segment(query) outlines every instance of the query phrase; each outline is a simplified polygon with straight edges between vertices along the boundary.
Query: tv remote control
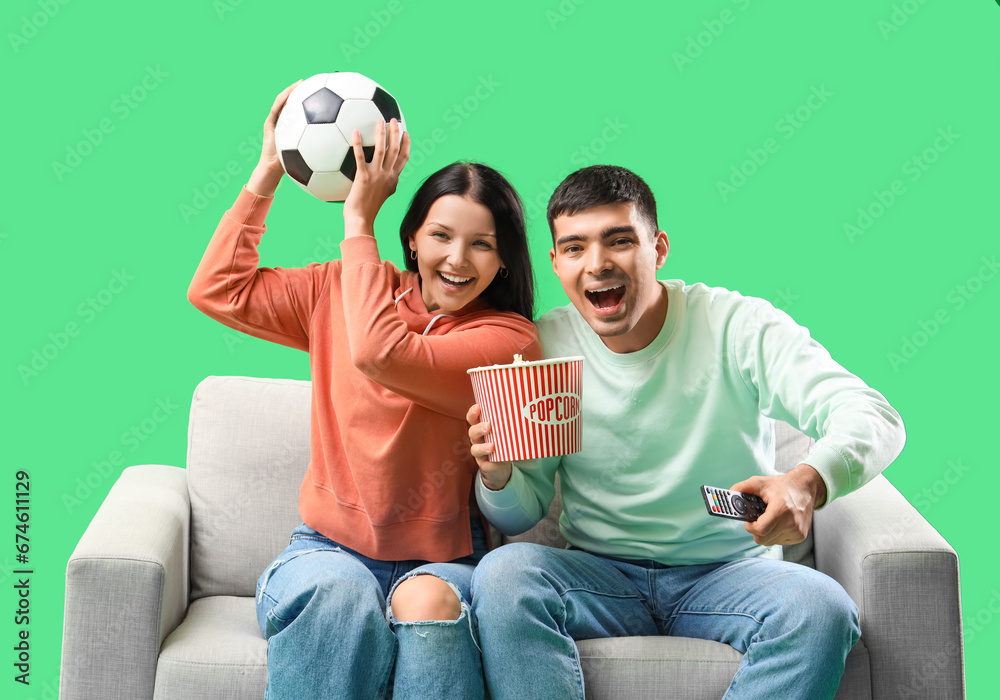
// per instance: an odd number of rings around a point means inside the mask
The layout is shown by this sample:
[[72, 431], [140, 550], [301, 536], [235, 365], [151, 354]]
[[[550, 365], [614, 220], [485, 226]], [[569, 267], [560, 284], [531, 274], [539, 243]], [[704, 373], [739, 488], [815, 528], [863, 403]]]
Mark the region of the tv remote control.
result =
[[702, 485], [701, 492], [706, 506], [710, 514], [715, 516], [754, 522], [764, 511], [767, 504], [757, 495]]

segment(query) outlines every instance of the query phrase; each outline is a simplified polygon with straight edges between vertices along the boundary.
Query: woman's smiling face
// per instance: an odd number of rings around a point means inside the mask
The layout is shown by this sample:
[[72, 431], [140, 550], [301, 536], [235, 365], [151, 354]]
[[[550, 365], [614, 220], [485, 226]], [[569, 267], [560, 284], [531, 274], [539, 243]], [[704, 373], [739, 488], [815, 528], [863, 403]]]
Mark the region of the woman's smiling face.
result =
[[428, 311], [450, 312], [457, 311], [476, 299], [490, 284], [502, 266], [498, 251], [494, 219], [489, 209], [468, 197], [450, 194], [442, 196], [433, 202], [423, 223], [409, 241], [410, 250], [416, 252], [423, 301]]

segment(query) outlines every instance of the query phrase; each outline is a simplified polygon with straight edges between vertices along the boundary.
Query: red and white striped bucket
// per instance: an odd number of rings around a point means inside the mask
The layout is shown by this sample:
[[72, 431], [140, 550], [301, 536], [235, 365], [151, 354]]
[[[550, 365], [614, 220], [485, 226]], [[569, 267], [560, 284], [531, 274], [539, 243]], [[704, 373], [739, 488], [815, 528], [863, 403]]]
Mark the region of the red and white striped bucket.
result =
[[572, 454], [582, 449], [581, 410], [583, 357], [568, 357], [470, 369], [475, 399], [481, 410], [483, 419], [489, 422], [494, 449], [489, 461], [521, 460]]

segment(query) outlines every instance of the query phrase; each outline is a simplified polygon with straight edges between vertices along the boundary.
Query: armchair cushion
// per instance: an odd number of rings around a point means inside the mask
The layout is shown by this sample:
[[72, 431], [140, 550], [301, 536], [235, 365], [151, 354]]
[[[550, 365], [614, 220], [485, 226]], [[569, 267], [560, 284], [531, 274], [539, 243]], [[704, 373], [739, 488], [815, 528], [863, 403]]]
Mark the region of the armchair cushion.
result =
[[238, 700], [261, 697], [266, 683], [267, 645], [257, 625], [253, 598], [226, 596], [213, 596], [194, 600], [183, 623], [165, 640], [157, 664], [154, 700], [176, 700], [182, 698], [197, 698], [201, 700]]

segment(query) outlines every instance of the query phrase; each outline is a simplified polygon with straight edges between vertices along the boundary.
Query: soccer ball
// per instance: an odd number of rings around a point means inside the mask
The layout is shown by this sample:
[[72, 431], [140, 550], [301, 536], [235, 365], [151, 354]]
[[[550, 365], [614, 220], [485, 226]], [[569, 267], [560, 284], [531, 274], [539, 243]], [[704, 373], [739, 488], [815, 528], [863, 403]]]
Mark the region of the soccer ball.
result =
[[373, 157], [375, 128], [378, 121], [395, 118], [400, 122], [400, 135], [406, 128], [399, 106], [391, 94], [371, 79], [355, 72], [334, 72], [315, 75], [303, 81], [290, 94], [277, 120], [275, 128], [275, 145], [285, 172], [306, 191], [324, 201], [337, 202], [347, 199], [356, 171], [356, 162], [351, 143], [352, 131], [360, 130], [363, 149], [367, 162]]

